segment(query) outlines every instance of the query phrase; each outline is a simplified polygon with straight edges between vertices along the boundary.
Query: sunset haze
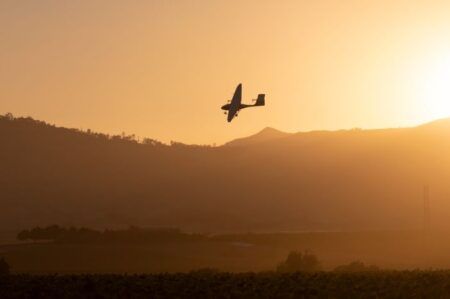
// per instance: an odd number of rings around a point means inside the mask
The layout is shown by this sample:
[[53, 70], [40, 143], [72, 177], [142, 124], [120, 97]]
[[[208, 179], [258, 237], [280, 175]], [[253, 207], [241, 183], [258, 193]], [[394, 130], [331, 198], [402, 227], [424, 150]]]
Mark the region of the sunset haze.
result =
[[[405, 127], [450, 115], [450, 22], [448, 18], [450, 5], [448, 1], [168, 1], [45, 1], [4, 1], [0, 2], [0, 111], [43, 119], [61, 126], [89, 129], [107, 133], [130, 133], [167, 142], [174, 140], [188, 143], [221, 144], [235, 138], [252, 134], [267, 126], [290, 132], [323, 129]], [[266, 108], [245, 110], [229, 125], [219, 107], [231, 98], [237, 83], [243, 83], [243, 102], [249, 102], [260, 93], [266, 93]]]

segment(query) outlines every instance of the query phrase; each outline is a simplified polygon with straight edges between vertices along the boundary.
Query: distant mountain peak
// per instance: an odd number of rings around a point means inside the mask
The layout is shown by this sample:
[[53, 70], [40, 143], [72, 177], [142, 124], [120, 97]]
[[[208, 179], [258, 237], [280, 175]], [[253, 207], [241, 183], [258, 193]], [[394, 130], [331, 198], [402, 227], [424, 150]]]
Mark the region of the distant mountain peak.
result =
[[244, 146], [262, 142], [269, 141], [276, 139], [282, 138], [291, 135], [290, 133], [283, 132], [279, 130], [275, 129], [271, 127], [266, 127], [254, 135], [253, 135], [246, 137], [233, 140], [225, 144], [227, 146]]
[[255, 135], [262, 134], [287, 134], [283, 132], [274, 128], [270, 127], [266, 127], [263, 129], [258, 133]]

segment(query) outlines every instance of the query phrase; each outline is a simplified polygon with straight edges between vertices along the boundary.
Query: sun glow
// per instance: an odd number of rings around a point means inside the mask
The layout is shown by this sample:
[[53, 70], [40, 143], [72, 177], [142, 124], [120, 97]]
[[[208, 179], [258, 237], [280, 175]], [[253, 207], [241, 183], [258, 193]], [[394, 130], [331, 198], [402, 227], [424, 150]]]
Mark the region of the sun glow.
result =
[[434, 119], [446, 117], [450, 116], [450, 55], [444, 55], [446, 56], [435, 57], [432, 63], [425, 67], [424, 67], [420, 77], [420, 81], [417, 86], [421, 103], [420, 107], [422, 116], [423, 115], [427, 118]]

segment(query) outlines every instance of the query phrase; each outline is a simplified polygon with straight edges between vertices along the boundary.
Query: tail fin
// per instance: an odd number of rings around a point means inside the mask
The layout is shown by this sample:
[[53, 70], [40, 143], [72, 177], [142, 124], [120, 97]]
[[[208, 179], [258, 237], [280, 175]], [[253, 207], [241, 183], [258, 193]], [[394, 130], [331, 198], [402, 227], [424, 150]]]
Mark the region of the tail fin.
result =
[[258, 94], [258, 96], [256, 100], [256, 104], [255, 102], [254, 106], [264, 106], [265, 104], [265, 94]]

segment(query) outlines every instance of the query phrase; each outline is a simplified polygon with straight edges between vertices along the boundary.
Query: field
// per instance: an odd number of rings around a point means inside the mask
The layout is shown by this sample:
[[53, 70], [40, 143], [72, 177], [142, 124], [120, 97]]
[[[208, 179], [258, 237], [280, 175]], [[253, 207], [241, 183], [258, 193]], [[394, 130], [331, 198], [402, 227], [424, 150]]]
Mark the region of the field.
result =
[[338, 266], [359, 260], [367, 264], [372, 264], [384, 269], [394, 270], [433, 269], [450, 269], [450, 232], [435, 233], [425, 240], [421, 232], [404, 232], [293, 233], [216, 235], [202, 240], [138, 243], [32, 243], [13, 244], [0, 246], [0, 257], [4, 257], [11, 267], [12, 272], [16, 274], [30, 273], [37, 274], [65, 274], [144, 273], [185, 272], [205, 268], [213, 268], [226, 272], [257, 272], [274, 270], [279, 262], [285, 259], [290, 251], [295, 250], [301, 251], [308, 250], [316, 254], [325, 270], [329, 271]]
[[203, 272], [199, 271], [186, 274], [165, 274], [143, 275], [71, 275], [51, 276], [15, 275], [0, 277], [0, 297], [5, 299], [12, 298], [448, 298], [450, 294], [450, 271], [387, 271], [353, 274], [341, 274], [330, 272], [324, 272], [313, 274], [278, 274], [270, 272], [231, 274], [227, 273]]

